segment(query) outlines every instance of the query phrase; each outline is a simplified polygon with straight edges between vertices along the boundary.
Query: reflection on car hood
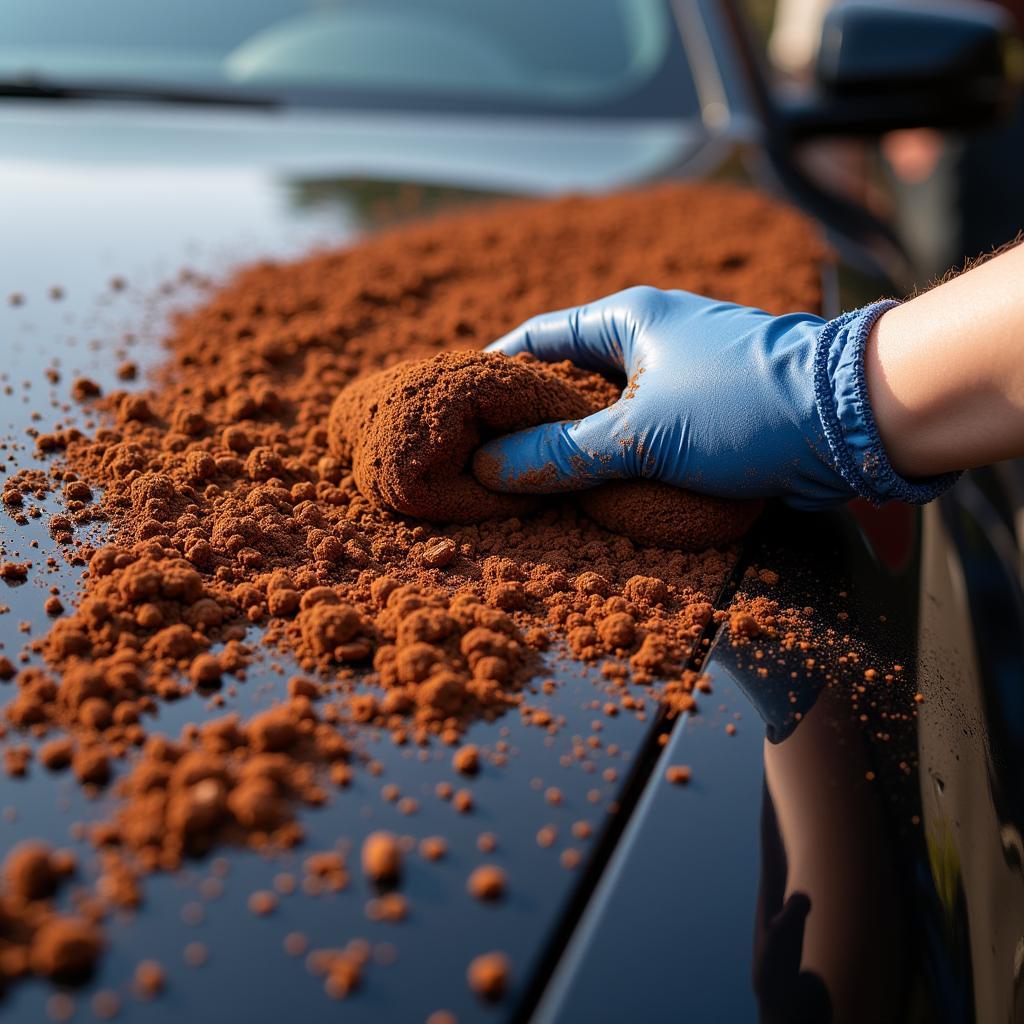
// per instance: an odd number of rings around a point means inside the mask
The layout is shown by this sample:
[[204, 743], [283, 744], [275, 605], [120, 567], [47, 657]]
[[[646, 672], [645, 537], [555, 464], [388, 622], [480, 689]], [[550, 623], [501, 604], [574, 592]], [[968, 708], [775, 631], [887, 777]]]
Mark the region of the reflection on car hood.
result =
[[[674, 171], [701, 148], [700, 128], [692, 123], [496, 118], [337, 112], [171, 108], [132, 103], [15, 101], [0, 103], [0, 215], [6, 238], [18, 240], [19, 258], [4, 288], [28, 293], [60, 281], [64, 286], [95, 288], [115, 272], [137, 274], [158, 263], [171, 271], [186, 262], [209, 269], [264, 255], [285, 255], [315, 243], [339, 244], [369, 226], [365, 192], [348, 188], [348, 182], [413, 182], [480, 193], [546, 194], [622, 187]], [[446, 203], [462, 198], [448, 193]]]
[[281, 173], [395, 176], [520, 191], [598, 190], [663, 173], [691, 154], [703, 138], [696, 123], [661, 120], [530, 118], [525, 117], [277, 110], [239, 110], [160, 107], [129, 103], [24, 101], [0, 105], [0, 160], [30, 164], [38, 162], [219, 167], [258, 166]]

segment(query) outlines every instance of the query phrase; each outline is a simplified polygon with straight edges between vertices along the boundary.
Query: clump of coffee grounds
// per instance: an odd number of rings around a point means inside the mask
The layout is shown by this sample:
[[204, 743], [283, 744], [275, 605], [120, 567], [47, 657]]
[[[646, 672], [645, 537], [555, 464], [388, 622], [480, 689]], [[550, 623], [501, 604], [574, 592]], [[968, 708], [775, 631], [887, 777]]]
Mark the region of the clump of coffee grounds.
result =
[[44, 976], [58, 982], [77, 982], [87, 978], [101, 955], [104, 941], [97, 923], [91, 916], [70, 915], [56, 911], [51, 902], [63, 885], [76, 873], [75, 857], [68, 852], [56, 850], [41, 842], [25, 842], [13, 848], [4, 860], [0, 890], [0, 992], [10, 982], [29, 975]]
[[639, 544], [677, 548], [684, 550], [699, 550], [726, 545], [742, 537], [753, 524], [763, 507], [760, 501], [740, 501], [683, 491], [655, 481], [641, 480], [613, 481], [581, 492], [577, 500], [590, 518], [610, 531], [626, 535]]
[[[550, 727], [550, 715], [529, 705], [522, 689], [547, 647], [602, 664], [611, 706], [636, 707], [628, 685], [670, 678], [664, 690], [671, 709], [692, 708], [701, 678], [684, 669], [736, 559], [731, 548], [690, 553], [637, 543], [602, 527], [568, 501], [479, 523], [438, 527], [405, 518], [364, 497], [346, 461], [329, 444], [330, 407], [347, 383], [407, 360], [482, 347], [538, 311], [575, 305], [636, 283], [693, 290], [778, 312], [819, 308], [820, 245], [802, 217], [756, 194], [728, 188], [676, 184], [608, 197], [513, 203], [401, 227], [346, 250], [246, 268], [174, 325], [165, 364], [144, 393], [82, 394], [103, 423], [86, 433], [64, 422], [37, 438], [40, 451], [56, 454], [52, 480], [75, 486], [52, 529], [73, 564], [86, 566], [81, 596], [35, 645], [48, 666], [23, 668], [5, 715], [11, 727], [50, 737], [49, 767], [72, 770], [85, 787], [115, 786], [118, 808], [92, 835], [104, 858], [101, 885], [108, 903], [137, 903], [139, 872], [171, 867], [224, 841], [263, 847], [292, 845], [302, 838], [293, 807], [326, 799], [325, 781], [344, 787], [350, 775], [351, 738], [366, 723], [390, 730], [397, 743], [458, 742], [467, 722], [517, 708], [525, 720]], [[230, 716], [188, 727], [175, 742], [149, 735], [146, 722], [157, 702], [190, 692], [211, 693], [255, 656], [245, 631], [260, 625], [262, 644], [291, 651], [311, 678], [294, 678], [285, 701], [245, 722]], [[95, 551], [81, 534], [90, 521], [104, 522], [108, 543]], [[4, 491], [8, 509], [20, 516], [16, 488]]]
[[437, 523], [473, 523], [528, 514], [541, 506], [536, 496], [497, 493], [484, 487], [468, 468], [472, 456], [484, 440], [544, 422], [581, 418], [616, 400], [619, 391], [612, 384], [565, 363], [549, 368], [527, 357], [511, 359], [498, 353], [443, 353], [426, 360], [401, 364], [348, 386], [334, 403], [329, 422], [329, 443], [342, 461], [350, 465], [360, 494], [392, 511]]
[[[608, 406], [620, 398], [621, 389], [601, 376], [578, 369], [570, 363], [542, 364], [524, 354], [511, 359], [499, 353], [442, 353], [427, 360], [403, 363], [347, 385], [334, 403], [328, 425], [331, 448], [346, 465], [351, 465], [356, 486], [364, 497], [392, 511], [438, 523], [472, 523], [527, 514], [539, 508], [543, 499], [535, 495], [504, 494], [484, 486], [493, 467], [474, 454], [485, 439], [541, 423], [582, 418]], [[728, 544], [743, 534], [759, 513], [761, 504], [700, 496], [653, 481], [626, 481], [594, 488], [579, 495], [580, 504], [596, 523], [643, 544], [695, 551]]]

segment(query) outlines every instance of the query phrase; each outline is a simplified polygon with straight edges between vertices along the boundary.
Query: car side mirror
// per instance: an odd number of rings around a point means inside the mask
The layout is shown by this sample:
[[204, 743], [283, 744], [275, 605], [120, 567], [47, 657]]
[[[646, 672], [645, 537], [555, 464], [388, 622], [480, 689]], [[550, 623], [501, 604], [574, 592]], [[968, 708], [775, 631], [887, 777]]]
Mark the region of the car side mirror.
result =
[[803, 136], [829, 134], [877, 134], [889, 130], [914, 127], [973, 128], [993, 122], [1012, 105], [1015, 90], [1009, 70], [1011, 48], [1021, 43], [1014, 36], [1014, 21], [1007, 11], [993, 3], [968, 0], [844, 0], [830, 10], [824, 20], [816, 68], [814, 94], [794, 104], [788, 118], [794, 134]]

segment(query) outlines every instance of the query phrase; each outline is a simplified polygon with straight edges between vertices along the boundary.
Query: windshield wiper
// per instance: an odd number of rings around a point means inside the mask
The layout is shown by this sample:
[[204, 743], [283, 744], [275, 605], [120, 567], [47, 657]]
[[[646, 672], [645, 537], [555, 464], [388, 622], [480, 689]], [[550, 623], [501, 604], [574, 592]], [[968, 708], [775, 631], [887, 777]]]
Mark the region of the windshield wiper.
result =
[[27, 75], [9, 79], [0, 79], [0, 98], [16, 98], [50, 100], [135, 100], [157, 103], [214, 106], [235, 106], [269, 108], [283, 105], [279, 99], [229, 90], [202, 90], [170, 84], [137, 82], [112, 82], [66, 83], [33, 75]]

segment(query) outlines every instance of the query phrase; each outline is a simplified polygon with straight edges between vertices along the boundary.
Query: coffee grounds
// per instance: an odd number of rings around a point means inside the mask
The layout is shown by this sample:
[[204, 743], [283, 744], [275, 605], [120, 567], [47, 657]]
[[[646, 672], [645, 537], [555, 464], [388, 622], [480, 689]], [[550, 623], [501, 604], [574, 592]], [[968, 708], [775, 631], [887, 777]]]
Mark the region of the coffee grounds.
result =
[[[499, 468], [477, 451], [484, 440], [545, 422], [580, 419], [617, 401], [622, 390], [598, 375], [579, 370], [570, 363], [542, 364], [523, 354], [512, 359], [496, 353], [444, 353], [424, 361], [404, 363], [349, 384], [334, 403], [328, 425], [330, 446], [344, 464], [351, 465], [356, 486], [365, 498], [386, 509], [436, 523], [474, 523], [496, 518], [523, 515], [540, 508], [541, 499], [534, 495], [500, 494], [496, 487]], [[655, 481], [609, 483], [581, 493], [578, 500], [590, 518], [609, 530], [643, 544], [696, 551], [731, 543], [745, 533], [759, 512], [762, 504], [699, 496]], [[433, 558], [443, 566], [455, 549], [445, 546]], [[547, 490], [542, 469], [535, 484], [538, 492]]]
[[103, 946], [103, 941], [99, 928], [92, 922], [79, 918], [52, 915], [45, 918], [33, 937], [29, 953], [29, 964], [32, 972], [60, 981], [78, 982], [88, 976], [98, 960]]
[[608, 483], [582, 492], [577, 499], [585, 513], [598, 524], [615, 533], [626, 535], [639, 544], [698, 551], [730, 544], [744, 535], [763, 509], [761, 501], [738, 501], [684, 491], [656, 481], [642, 480], [625, 480]]
[[499, 952], [489, 952], [476, 957], [470, 964], [467, 970], [467, 980], [471, 989], [485, 1000], [496, 1000], [503, 996], [507, 988], [511, 971], [511, 965], [507, 956]]
[[347, 387], [334, 403], [329, 422], [330, 444], [341, 460], [351, 464], [356, 485], [363, 496], [386, 509], [437, 523], [471, 523], [523, 515], [538, 508], [541, 500], [532, 496], [495, 493], [481, 485], [468, 468], [472, 455], [484, 440], [543, 422], [582, 418], [617, 398], [617, 388], [566, 363], [550, 369], [530, 359], [511, 359], [498, 353], [443, 353], [421, 362], [404, 363]]
[[376, 883], [394, 883], [399, 879], [402, 867], [402, 854], [397, 837], [388, 832], [379, 831], [370, 834], [364, 842], [361, 854], [361, 861], [364, 873], [369, 880]]
[[134, 976], [134, 988], [140, 999], [151, 1000], [164, 991], [166, 984], [166, 976], [163, 966], [156, 960], [144, 960], [137, 965]]
[[475, 775], [480, 769], [480, 753], [478, 747], [473, 744], [468, 744], [455, 751], [452, 760], [452, 767], [457, 772], [468, 775]]
[[420, 854], [426, 859], [430, 861], [435, 861], [443, 859], [447, 852], [447, 842], [442, 836], [429, 836], [421, 840], [419, 848]]
[[482, 865], [474, 870], [467, 880], [467, 891], [474, 897], [482, 901], [490, 901], [499, 899], [504, 895], [506, 888], [506, 877], [504, 871], [496, 865]]
[[431, 1013], [426, 1020], [426, 1024], [458, 1024], [457, 1019], [452, 1013], [443, 1010], [439, 1010]]
[[61, 887], [76, 873], [76, 862], [72, 853], [52, 849], [46, 843], [32, 841], [17, 845], [8, 854], [2, 868], [3, 885], [0, 889], [0, 991], [11, 981], [29, 974], [45, 976], [60, 982], [74, 983], [86, 980], [99, 958], [104, 944], [96, 922], [87, 916], [68, 916], [55, 911], [51, 902]]
[[[225, 842], [268, 848], [290, 847], [303, 839], [293, 808], [326, 800], [325, 781], [347, 785], [352, 736], [365, 724], [386, 728], [398, 743], [458, 742], [467, 722], [517, 709], [525, 722], [552, 729], [551, 715], [523, 693], [544, 649], [602, 663], [609, 708], [637, 709], [630, 686], [670, 678], [660, 691], [672, 711], [694, 708], [701, 677], [683, 670], [736, 558], [731, 547], [689, 553], [630, 541], [581, 514], [570, 500], [545, 504], [539, 511], [439, 527], [408, 519], [366, 498], [328, 427], [331, 408], [346, 385], [403, 361], [434, 358], [443, 350], [478, 349], [536, 312], [580, 303], [636, 283], [685, 288], [779, 312], [818, 308], [821, 249], [804, 219], [758, 195], [728, 188], [676, 184], [603, 198], [514, 203], [404, 226], [348, 250], [245, 269], [177, 323], [167, 341], [168, 358], [145, 393], [75, 388], [102, 422], [86, 432], [64, 422], [37, 437], [39, 452], [56, 455], [51, 474], [16, 474], [4, 484], [4, 508], [21, 522], [50, 485], [64, 488], [65, 511], [49, 524], [70, 563], [85, 568], [82, 594], [33, 646], [48, 665], [22, 668], [5, 715], [13, 730], [52, 735], [46, 766], [72, 769], [87, 788], [114, 784], [115, 811], [90, 834], [101, 855], [100, 903], [131, 906], [140, 900], [139, 875], [176, 866]], [[192, 692], [210, 694], [257, 656], [245, 634], [255, 624], [265, 646], [290, 651], [313, 678], [294, 682], [283, 702], [245, 722], [231, 715], [186, 727], [175, 741], [147, 734], [156, 703]], [[16, 937], [36, 928], [20, 910], [6, 920], [4, 938], [32, 949], [26, 968], [50, 975], [94, 962], [102, 945], [92, 922], [59, 918], [32, 947]], [[318, 958], [331, 993], [342, 996], [359, 982], [363, 964], [350, 950]], [[483, 991], [504, 988], [508, 963], [499, 971], [480, 971]], [[103, 522], [108, 542], [96, 550], [82, 536], [91, 522]], [[384, 880], [391, 871], [374, 850], [367, 872]], [[31, 566], [7, 561], [4, 578], [23, 580]], [[455, 810], [471, 810], [471, 792], [452, 794]], [[198, 965], [206, 950], [195, 943], [185, 958]]]
[[75, 873], [75, 863], [72, 854], [53, 851], [46, 843], [30, 841], [15, 846], [8, 855], [3, 867], [3, 877], [8, 898], [22, 905], [50, 898], [56, 891], [62, 881]]

